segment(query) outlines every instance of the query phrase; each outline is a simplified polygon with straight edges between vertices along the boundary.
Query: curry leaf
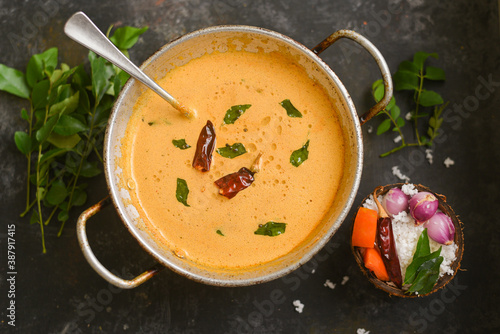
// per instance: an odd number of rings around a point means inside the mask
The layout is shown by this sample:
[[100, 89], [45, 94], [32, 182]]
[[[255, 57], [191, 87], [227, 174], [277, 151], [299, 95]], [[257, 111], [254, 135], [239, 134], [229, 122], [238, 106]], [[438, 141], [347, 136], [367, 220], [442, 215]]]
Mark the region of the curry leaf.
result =
[[96, 100], [97, 105], [103, 96], [112, 84], [108, 81], [114, 73], [113, 69], [107, 62], [104, 58], [99, 57], [91, 59], [92, 83], [92, 92]]
[[79, 132], [86, 130], [88, 128], [86, 124], [74, 117], [69, 115], [62, 115], [59, 119], [57, 123], [54, 128], [54, 132], [60, 135], [67, 136], [73, 135]]
[[227, 110], [224, 119], [224, 124], [234, 124], [235, 121], [239, 119], [239, 118], [245, 111], [251, 107], [251, 105], [250, 104], [246, 104], [244, 105], [236, 105]]
[[76, 93], [70, 96], [65, 98], [61, 101], [51, 105], [49, 112], [49, 116], [62, 113], [67, 114], [72, 113], [78, 107], [79, 99], [79, 91], [76, 92]]
[[63, 149], [55, 148], [57, 149], [52, 149], [43, 153], [43, 154], [40, 160], [39, 164], [42, 165], [46, 163], [50, 162], [57, 157], [67, 152], [69, 150], [67, 149]]
[[43, 80], [37, 83], [36, 83], [34, 87], [33, 86], [32, 96], [31, 94], [32, 98], [33, 109], [39, 109], [46, 108], [44, 107], [48, 104], [48, 100], [50, 85], [50, 81], [48, 80]]
[[397, 131], [398, 131], [398, 127], [400, 128], [404, 126], [405, 124], [405, 120], [403, 118], [399, 117], [396, 120], [397, 127], [396, 127], [392, 130]]
[[300, 118], [302, 117], [302, 113], [298, 110], [295, 107], [291, 102], [289, 99], [286, 99], [279, 103], [286, 111], [288, 116], [291, 117], [296, 118]]
[[239, 143], [235, 143], [231, 145], [227, 144], [226, 143], [225, 147], [217, 148], [216, 152], [223, 157], [232, 159], [243, 154], [247, 153], [247, 152], [243, 144]]
[[27, 66], [26, 75], [26, 79], [29, 87], [34, 87], [35, 84], [46, 77], [45, 70], [50, 68], [55, 69], [57, 65], [58, 52], [58, 48], [51, 48], [42, 53], [33, 55], [30, 59]]
[[384, 96], [385, 90], [384, 85], [378, 85], [373, 91], [373, 96], [376, 102], [379, 102]]
[[190, 145], [186, 143], [185, 139], [181, 139], [177, 140], [173, 139], [175, 140], [172, 140], [173, 145], [178, 148], [182, 150], [183, 150], [187, 149], [191, 147]]
[[426, 61], [428, 57], [432, 57], [436, 59], [438, 59], [438, 54], [436, 53], [416, 52], [413, 58], [413, 62], [420, 71], [422, 71], [424, 66], [424, 62]]
[[424, 255], [422, 254], [416, 257], [415, 256], [410, 264], [407, 268], [406, 270], [404, 284], [412, 284], [421, 269], [421, 266], [428, 261], [436, 258], [439, 257], [441, 249], [437, 251], [429, 254]]
[[59, 212], [57, 217], [60, 222], [64, 222], [68, 220], [69, 218], [69, 216], [68, 211], [64, 210], [62, 210]]
[[397, 119], [400, 115], [400, 108], [396, 105], [392, 108], [386, 108], [390, 110], [391, 117], [394, 119]]
[[383, 81], [384, 80], [380, 79], [375, 81], [374, 82], [372, 85], [372, 91], [374, 91], [377, 87], [382, 85], [383, 87]]
[[54, 132], [52, 132], [47, 139], [47, 141], [53, 145], [58, 148], [67, 149], [71, 149], [75, 147], [81, 140], [81, 137], [77, 134], [66, 136], [61, 135]]
[[221, 230], [216, 230], [216, 233], [222, 236], [224, 236], [224, 235]]
[[383, 133], [387, 132], [390, 128], [391, 124], [391, 120], [387, 118], [381, 122], [377, 128], [377, 135], [383, 134]]
[[47, 121], [36, 133], [36, 139], [37, 139], [39, 143], [43, 143], [50, 135], [52, 133], [53, 129], [58, 121], [59, 116], [55, 115], [55, 116], [50, 117]]
[[49, 204], [54, 205], [58, 205], [63, 202], [66, 198], [68, 194], [67, 189], [63, 181], [58, 179], [53, 182], [50, 188], [45, 196], [45, 198]]
[[80, 171], [80, 176], [90, 178], [98, 175], [101, 174], [102, 170], [96, 165], [98, 165], [98, 161], [93, 161], [91, 162], [87, 160], [83, 160], [82, 167]]
[[286, 223], [283, 223], [270, 221], [265, 224], [260, 224], [258, 228], [254, 233], [254, 234], [258, 235], [271, 236], [273, 237], [285, 233], [286, 225]]
[[445, 73], [443, 69], [435, 67], [429, 66], [426, 67], [425, 77], [426, 79], [435, 80], [445, 80]]
[[30, 153], [31, 151], [31, 142], [32, 142], [31, 138], [26, 132], [20, 131], [16, 131], [14, 137], [16, 146], [22, 153], [26, 155]]
[[407, 292], [415, 292], [420, 294], [424, 294], [430, 292], [437, 281], [439, 277], [439, 267], [444, 258], [440, 255], [442, 247], [440, 247], [437, 251], [430, 253], [429, 237], [428, 239], [427, 229], [424, 230], [419, 237], [414, 255], [412, 261], [406, 270], [404, 284], [412, 284]]
[[416, 76], [419, 74], [419, 68], [414, 62], [408, 61], [404, 61], [402, 62], [401, 62], [398, 68], [398, 71], [404, 71], [412, 73]]
[[407, 290], [410, 292], [415, 292], [419, 294], [425, 294], [431, 292], [437, 281], [439, 277], [439, 270], [440, 266], [443, 261], [443, 257], [440, 256], [423, 263], [418, 274], [410, 288]]
[[0, 64], [0, 90], [4, 91], [22, 98], [29, 98], [30, 94], [30, 90], [28, 85], [26, 81], [24, 73], [18, 70], [9, 67], [2, 64]]
[[119, 49], [124, 50], [131, 48], [138, 40], [139, 36], [148, 30], [148, 27], [138, 28], [126, 26], [127, 27], [123, 27], [117, 28], [113, 34], [110, 39]]
[[427, 229], [424, 229], [422, 233], [421, 233], [417, 242], [417, 244], [415, 252], [413, 258], [414, 259], [425, 256], [430, 254], [430, 247]]
[[189, 187], [188, 189], [187, 182], [183, 179], [177, 178], [176, 197], [178, 201], [188, 207], [190, 207], [191, 206], [187, 204], [187, 200], [189, 192]]
[[426, 107], [438, 105], [444, 103], [443, 99], [442, 99], [441, 95], [433, 91], [427, 90], [425, 90], [421, 92], [419, 103], [423, 106]]
[[84, 204], [86, 202], [87, 198], [87, 193], [85, 190], [77, 188], [78, 189], [75, 189], [71, 204], [74, 206], [80, 206]]
[[418, 80], [419, 80], [418, 76], [414, 75], [414, 73], [406, 71], [397, 71], [393, 76], [394, 86], [395, 90], [399, 91], [402, 90], [416, 90], [419, 88], [418, 85]]
[[309, 153], [308, 149], [310, 140], [306, 140], [308, 141], [300, 148], [292, 152], [292, 153], [290, 157], [290, 162], [293, 166], [297, 167], [301, 165], [302, 163], [308, 159], [308, 155]]

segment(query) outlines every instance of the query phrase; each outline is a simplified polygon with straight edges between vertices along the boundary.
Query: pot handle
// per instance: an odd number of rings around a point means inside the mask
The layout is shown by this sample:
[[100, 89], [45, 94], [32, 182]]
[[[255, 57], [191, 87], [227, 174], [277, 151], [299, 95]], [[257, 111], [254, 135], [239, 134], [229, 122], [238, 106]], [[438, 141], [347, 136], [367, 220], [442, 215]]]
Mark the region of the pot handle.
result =
[[360, 117], [360, 124], [362, 125], [383, 110], [384, 110], [391, 100], [393, 93], [393, 87], [392, 78], [387, 64], [384, 58], [378, 49], [367, 39], [355, 31], [349, 30], [339, 30], [330, 35], [311, 50], [318, 55], [334, 43], [341, 38], [347, 38], [354, 41], [366, 49], [372, 56], [375, 60], [381, 72], [385, 89], [384, 97], [374, 106], [366, 112]]
[[97, 213], [106, 206], [110, 204], [110, 198], [107, 197], [84, 211], [77, 220], [77, 235], [80, 246], [86, 259], [93, 269], [103, 278], [113, 285], [123, 289], [129, 289], [137, 287], [151, 278], [166, 267], [158, 264], [136, 277], [130, 280], [123, 279], [113, 274], [100, 263], [92, 251], [88, 242], [86, 231], [86, 226], [87, 220]]

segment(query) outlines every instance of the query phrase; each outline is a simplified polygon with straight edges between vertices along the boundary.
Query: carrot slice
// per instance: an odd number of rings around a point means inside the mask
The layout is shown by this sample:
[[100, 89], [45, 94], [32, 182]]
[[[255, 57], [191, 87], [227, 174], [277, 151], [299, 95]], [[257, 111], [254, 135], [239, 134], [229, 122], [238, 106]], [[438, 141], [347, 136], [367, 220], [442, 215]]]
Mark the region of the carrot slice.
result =
[[374, 248], [376, 235], [377, 223], [377, 211], [362, 207], [358, 211], [355, 220], [353, 228], [352, 241], [353, 246], [368, 248]]
[[378, 279], [384, 281], [389, 281], [389, 277], [381, 256], [378, 251], [374, 248], [367, 248], [363, 256], [365, 267], [373, 272]]

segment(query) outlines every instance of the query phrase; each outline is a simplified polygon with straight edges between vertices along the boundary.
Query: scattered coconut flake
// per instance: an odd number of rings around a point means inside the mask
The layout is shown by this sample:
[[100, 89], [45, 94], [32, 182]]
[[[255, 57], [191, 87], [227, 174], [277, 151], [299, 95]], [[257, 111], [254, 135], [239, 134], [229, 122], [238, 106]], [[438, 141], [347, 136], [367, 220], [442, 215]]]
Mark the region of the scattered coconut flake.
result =
[[367, 131], [370, 135], [373, 131], [373, 127], [372, 126], [368, 126], [367, 129]]
[[311, 272], [311, 274], [314, 274], [316, 271], [316, 269], [312, 269]]
[[411, 197], [418, 193], [418, 189], [416, 188], [414, 184], [408, 183], [403, 185], [402, 184], [401, 190], [407, 195]]
[[[366, 200], [363, 204], [362, 206], [366, 208], [374, 210], [378, 212], [378, 209], [373, 197], [372, 193]], [[377, 196], [378, 201], [381, 203], [383, 199], [383, 196], [379, 195], [380, 196]]]
[[426, 156], [427, 161], [428, 159], [429, 164], [432, 164], [433, 162], [433, 156], [432, 154], [433, 150], [431, 149], [427, 149], [425, 150]]
[[405, 119], [408, 121], [410, 121], [412, 117], [411, 112], [409, 112], [405, 115]]
[[344, 276], [342, 280], [341, 285], [344, 285], [348, 282], [349, 278], [348, 276]]
[[327, 279], [324, 284], [324, 286], [329, 288], [333, 290], [334, 288], [335, 290], [336, 285], [337, 284], [335, 284], [328, 279]]
[[404, 182], [409, 182], [410, 180], [411, 179], [407, 176], [402, 174], [402, 172], [400, 171], [398, 166], [393, 166], [392, 169], [392, 174], [397, 177], [401, 180], [406, 181]]
[[393, 139], [394, 143], [399, 143], [402, 139], [403, 138], [399, 135]]
[[408, 215], [407, 212], [403, 211], [393, 216], [393, 220], [391, 221], [397, 221], [408, 224], [410, 223], [414, 223], [414, 222], [411, 216]]
[[129, 329], [129, 325], [128, 324], [124, 324], [123, 326], [123, 330], [128, 330]]
[[450, 158], [448, 157], [443, 161], [445, 162], [443, 162], [446, 167], [447, 168], [448, 168], [456, 163]]
[[293, 303], [294, 307], [295, 305], [295, 309], [298, 313], [302, 313], [304, 308], [304, 304], [301, 303], [300, 300], [294, 300]]
[[369, 331], [368, 331], [363, 328], [358, 328], [356, 333], [359, 334], [368, 334], [371, 332]]

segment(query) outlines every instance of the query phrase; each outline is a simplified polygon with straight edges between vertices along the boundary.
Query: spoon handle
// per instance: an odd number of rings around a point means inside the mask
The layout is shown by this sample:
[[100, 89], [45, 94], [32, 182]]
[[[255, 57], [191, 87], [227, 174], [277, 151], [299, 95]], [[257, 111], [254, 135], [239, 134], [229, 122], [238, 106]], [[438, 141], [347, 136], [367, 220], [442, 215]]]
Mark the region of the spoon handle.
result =
[[65, 25], [64, 30], [65, 34], [70, 38], [101, 56], [147, 86], [163, 98], [186, 117], [191, 118], [196, 116], [195, 111], [182, 105], [173, 97], [142, 71], [123, 54], [97, 27], [83, 12], [77, 12], [69, 18]]

